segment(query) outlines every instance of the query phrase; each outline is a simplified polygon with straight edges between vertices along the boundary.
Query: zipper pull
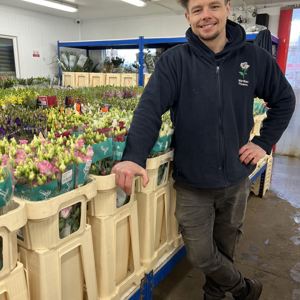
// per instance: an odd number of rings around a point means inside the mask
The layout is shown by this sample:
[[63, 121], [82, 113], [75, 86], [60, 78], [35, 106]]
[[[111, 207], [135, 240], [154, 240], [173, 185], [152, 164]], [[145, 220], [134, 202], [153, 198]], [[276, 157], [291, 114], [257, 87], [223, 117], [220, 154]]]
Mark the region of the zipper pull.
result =
[[218, 65], [216, 68], [216, 73], [219, 74], [220, 67]]

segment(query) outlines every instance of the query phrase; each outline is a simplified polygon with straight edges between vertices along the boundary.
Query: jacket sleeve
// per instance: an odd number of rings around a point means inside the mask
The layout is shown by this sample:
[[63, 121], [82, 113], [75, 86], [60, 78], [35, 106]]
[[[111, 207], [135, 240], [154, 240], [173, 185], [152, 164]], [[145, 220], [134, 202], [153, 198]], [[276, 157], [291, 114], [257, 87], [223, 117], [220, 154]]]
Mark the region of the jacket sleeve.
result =
[[295, 96], [292, 88], [278, 66], [276, 62], [271, 55], [262, 49], [257, 48], [258, 58], [256, 62], [257, 68], [257, 78], [256, 95], [264, 100], [268, 105], [267, 117], [263, 122], [260, 132], [260, 136], [255, 136], [252, 140], [252, 142], [258, 145], [262, 148], [269, 154], [271, 154], [272, 146], [276, 144], [287, 127], [294, 111], [295, 107]]
[[172, 59], [166, 51], [161, 57], [155, 66], [155, 70], [150, 79], [142, 95], [139, 103], [134, 113], [133, 119], [128, 133], [127, 142], [122, 161], [132, 161], [145, 168], [146, 160], [152, 148], [158, 137], [161, 125], [161, 117], [172, 105], [177, 94], [175, 66], [172, 62]]

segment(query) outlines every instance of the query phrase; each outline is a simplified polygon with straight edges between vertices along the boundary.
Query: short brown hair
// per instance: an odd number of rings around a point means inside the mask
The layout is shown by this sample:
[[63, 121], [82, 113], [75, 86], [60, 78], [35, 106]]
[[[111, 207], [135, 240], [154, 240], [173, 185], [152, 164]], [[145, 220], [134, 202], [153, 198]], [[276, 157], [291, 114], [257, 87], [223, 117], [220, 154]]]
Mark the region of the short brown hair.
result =
[[[181, 6], [182, 6], [186, 9], [187, 9], [189, 0], [178, 0], [179, 4], [181, 4]], [[225, 5], [226, 4], [231, 0], [223, 0], [225, 1]]]

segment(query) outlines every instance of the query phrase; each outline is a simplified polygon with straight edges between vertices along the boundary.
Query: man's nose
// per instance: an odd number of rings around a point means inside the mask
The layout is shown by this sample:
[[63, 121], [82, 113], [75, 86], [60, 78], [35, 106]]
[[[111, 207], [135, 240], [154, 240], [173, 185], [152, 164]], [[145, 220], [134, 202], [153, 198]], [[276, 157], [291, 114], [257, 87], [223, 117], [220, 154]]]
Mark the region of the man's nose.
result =
[[204, 7], [202, 10], [201, 15], [202, 19], [206, 19], [211, 18], [211, 9], [210, 11], [209, 7]]

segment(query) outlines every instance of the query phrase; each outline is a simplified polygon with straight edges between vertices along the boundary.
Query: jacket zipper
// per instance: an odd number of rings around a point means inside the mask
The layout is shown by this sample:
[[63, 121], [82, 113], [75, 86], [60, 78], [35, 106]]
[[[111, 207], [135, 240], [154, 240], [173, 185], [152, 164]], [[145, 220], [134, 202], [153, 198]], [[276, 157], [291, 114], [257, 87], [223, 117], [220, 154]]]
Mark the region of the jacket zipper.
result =
[[217, 80], [217, 84], [219, 103], [219, 131], [220, 129], [219, 136], [219, 149], [220, 155], [221, 161], [220, 159], [221, 164], [220, 164], [219, 168], [221, 167], [223, 174], [225, 180], [227, 181], [227, 179], [225, 175], [225, 154], [224, 137], [223, 118], [223, 105], [221, 91], [220, 69], [220, 67], [218, 64], [216, 68]]

